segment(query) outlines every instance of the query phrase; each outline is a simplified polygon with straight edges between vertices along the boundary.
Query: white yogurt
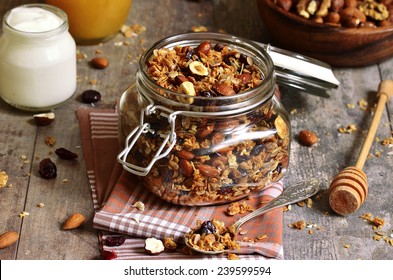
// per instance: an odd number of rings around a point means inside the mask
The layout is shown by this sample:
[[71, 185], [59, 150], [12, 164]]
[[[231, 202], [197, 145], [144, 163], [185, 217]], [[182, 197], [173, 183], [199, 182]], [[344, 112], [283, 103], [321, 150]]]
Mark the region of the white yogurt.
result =
[[22, 7], [18, 7], [10, 11], [9, 15], [6, 20], [9, 25], [15, 29], [25, 32], [45, 32], [53, 30], [59, 28], [64, 21], [63, 19], [51, 12], [41, 8], [31, 7], [32, 8]]
[[3, 23], [3, 34], [0, 40], [0, 95], [8, 103], [18, 108], [33, 111], [42, 111], [57, 107], [72, 97], [76, 88], [76, 49], [75, 42], [69, 33], [67, 18], [64, 12], [57, 8], [43, 4], [32, 4], [18, 7], [10, 11], [5, 15]]

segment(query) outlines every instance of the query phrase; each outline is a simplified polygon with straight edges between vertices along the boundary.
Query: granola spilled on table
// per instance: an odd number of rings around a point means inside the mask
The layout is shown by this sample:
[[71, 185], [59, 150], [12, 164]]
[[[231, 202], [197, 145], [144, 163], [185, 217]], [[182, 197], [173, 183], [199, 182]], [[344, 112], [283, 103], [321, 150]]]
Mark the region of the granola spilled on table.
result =
[[[263, 105], [243, 113], [226, 116], [202, 117], [178, 114], [175, 121], [176, 143], [168, 155], [156, 162], [146, 176], [140, 176], [144, 186], [160, 197], [172, 203], [184, 205], [204, 205], [226, 203], [244, 198], [254, 191], [261, 189], [282, 177], [288, 165], [290, 134], [289, 124], [283, 119], [281, 107], [277, 106], [270, 98]], [[213, 44], [205, 40], [196, 46], [178, 46], [153, 50], [150, 58], [145, 61], [145, 73], [157, 84], [161, 86], [155, 91], [171, 103], [170, 109], [178, 110], [176, 106], [189, 106], [191, 112], [217, 112], [227, 105], [241, 107], [236, 101], [243, 101], [250, 97], [250, 90], [259, 86], [265, 80], [264, 73], [254, 59], [221, 43]], [[163, 141], [162, 135], [167, 135], [170, 128], [167, 117], [157, 110], [154, 114], [144, 115], [144, 122], [149, 124], [149, 132], [141, 134], [128, 159], [130, 163], [143, 167], [148, 166], [160, 148]], [[140, 99], [130, 96], [123, 107], [122, 132], [125, 136], [141, 123], [133, 115], [147, 105], [140, 105]]]

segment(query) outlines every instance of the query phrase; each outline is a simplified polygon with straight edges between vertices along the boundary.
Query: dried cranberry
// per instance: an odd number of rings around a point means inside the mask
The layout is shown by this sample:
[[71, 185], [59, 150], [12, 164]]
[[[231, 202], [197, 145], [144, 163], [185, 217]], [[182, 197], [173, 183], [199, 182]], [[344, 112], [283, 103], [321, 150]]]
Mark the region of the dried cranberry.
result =
[[91, 90], [89, 90], [84, 91], [81, 95], [81, 100], [85, 103], [95, 103], [101, 100], [101, 95], [98, 91], [89, 89]]
[[104, 260], [111, 260], [117, 258], [117, 254], [115, 252], [111, 251], [104, 251], [106, 250], [102, 251], [102, 256]]
[[122, 245], [125, 242], [126, 238], [125, 236], [110, 236], [106, 238], [104, 243], [105, 243], [106, 246], [113, 247]]
[[43, 179], [51, 179], [56, 178], [57, 174], [57, 168], [54, 162], [53, 162], [48, 158], [44, 158], [46, 159], [41, 160], [39, 164], [39, 172]]
[[55, 150], [56, 156], [57, 154], [60, 158], [68, 160], [72, 160], [78, 158], [78, 156], [77, 154], [70, 151], [64, 148], [59, 148]]

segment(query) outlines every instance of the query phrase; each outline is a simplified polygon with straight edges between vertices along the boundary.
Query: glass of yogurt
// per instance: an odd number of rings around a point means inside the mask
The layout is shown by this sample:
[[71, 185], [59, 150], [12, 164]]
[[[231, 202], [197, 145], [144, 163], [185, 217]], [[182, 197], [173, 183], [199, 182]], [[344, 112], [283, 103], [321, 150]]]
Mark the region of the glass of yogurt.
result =
[[54, 6], [43, 4], [29, 4], [17, 7], [7, 12], [3, 19], [3, 33], [0, 39], [0, 96], [9, 104], [20, 109], [30, 111], [46, 111], [60, 106], [73, 96], [76, 89], [76, 43], [68, 31], [68, 20], [65, 12]]

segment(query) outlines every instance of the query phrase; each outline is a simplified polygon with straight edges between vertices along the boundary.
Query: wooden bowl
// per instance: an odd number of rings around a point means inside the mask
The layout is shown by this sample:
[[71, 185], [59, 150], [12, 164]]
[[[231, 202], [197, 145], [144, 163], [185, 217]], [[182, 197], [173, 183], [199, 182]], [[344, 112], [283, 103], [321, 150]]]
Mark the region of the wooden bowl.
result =
[[257, 0], [260, 16], [272, 38], [272, 45], [279, 47], [318, 59], [336, 67], [355, 67], [373, 64], [383, 61], [393, 55], [393, 26], [370, 28], [358, 28], [336, 27], [325, 24], [315, 22], [304, 18], [291, 12], [288, 12], [278, 6], [271, 0]]

